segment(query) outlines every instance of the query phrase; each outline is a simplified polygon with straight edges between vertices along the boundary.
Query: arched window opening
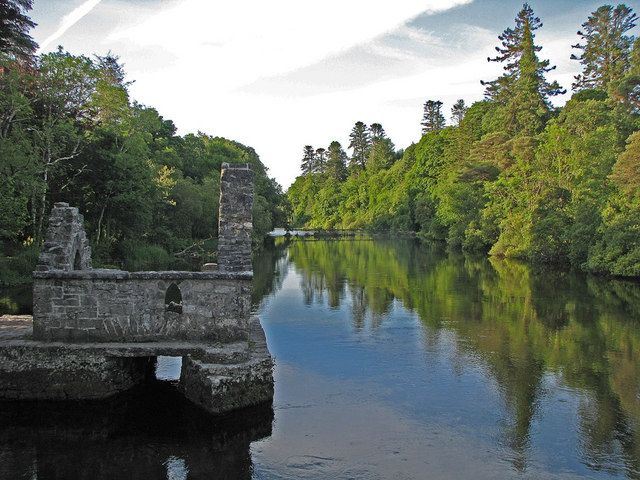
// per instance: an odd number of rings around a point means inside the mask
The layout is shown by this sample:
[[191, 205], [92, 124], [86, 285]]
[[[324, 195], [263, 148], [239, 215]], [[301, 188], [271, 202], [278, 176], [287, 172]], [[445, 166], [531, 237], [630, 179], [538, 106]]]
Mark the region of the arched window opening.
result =
[[168, 288], [165, 297], [165, 305], [166, 311], [170, 312], [174, 312], [180, 314], [182, 313], [182, 297], [181, 292], [178, 286], [173, 282]]
[[81, 257], [79, 249], [77, 251], [76, 249], [73, 266], [73, 270], [82, 270], [82, 264]]

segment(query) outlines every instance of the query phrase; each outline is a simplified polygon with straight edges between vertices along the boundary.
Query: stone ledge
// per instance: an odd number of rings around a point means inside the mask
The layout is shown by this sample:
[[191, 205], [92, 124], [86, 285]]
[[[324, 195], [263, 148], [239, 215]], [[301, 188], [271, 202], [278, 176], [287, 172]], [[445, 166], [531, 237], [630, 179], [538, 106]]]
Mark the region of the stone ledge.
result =
[[[199, 359], [222, 364], [243, 362], [247, 361], [249, 352], [249, 342], [243, 341], [216, 344], [200, 342], [172, 341], [148, 342], [84, 342], [41, 341], [33, 339], [33, 324], [31, 316], [0, 316], [0, 356], [9, 351], [40, 351], [60, 354], [83, 353], [101, 355], [112, 357], [142, 357], [163, 355], [172, 356], [192, 356]], [[255, 317], [252, 321], [255, 329], [255, 324], [260, 322]]]
[[206, 271], [202, 272], [180, 271], [160, 271], [130, 272], [121, 270], [109, 269], [94, 269], [90, 270], [83, 270], [67, 271], [61, 270], [33, 271], [33, 279], [89, 280], [251, 280], [253, 277], [253, 271]]

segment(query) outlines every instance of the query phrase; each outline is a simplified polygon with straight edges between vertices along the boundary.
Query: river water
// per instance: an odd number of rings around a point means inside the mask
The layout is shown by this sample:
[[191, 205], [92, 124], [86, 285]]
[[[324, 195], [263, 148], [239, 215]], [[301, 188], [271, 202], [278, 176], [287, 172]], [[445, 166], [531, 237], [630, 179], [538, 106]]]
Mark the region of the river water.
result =
[[536, 271], [518, 262], [465, 256], [409, 241], [354, 238], [346, 240], [278, 239], [255, 260], [254, 307], [260, 317], [276, 362], [274, 408], [265, 407], [213, 422], [177, 396], [170, 384], [157, 383], [107, 402], [92, 404], [13, 404], [0, 406], [0, 478], [38, 479], [79, 478], [211, 479], [234, 478], [275, 479], [488, 479], [499, 478], [536, 479], [621, 478], [640, 479], [640, 283], [600, 279], [568, 272]]

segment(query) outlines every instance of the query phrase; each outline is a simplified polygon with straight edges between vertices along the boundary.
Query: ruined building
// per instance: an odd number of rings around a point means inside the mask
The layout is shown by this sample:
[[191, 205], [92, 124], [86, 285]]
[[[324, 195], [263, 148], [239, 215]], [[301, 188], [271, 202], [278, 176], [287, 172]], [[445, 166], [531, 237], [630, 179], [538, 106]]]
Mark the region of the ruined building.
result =
[[249, 165], [222, 164], [220, 197], [218, 264], [200, 272], [165, 271], [161, 272], [136, 272], [92, 268], [91, 252], [79, 210], [64, 203], [56, 203], [51, 213], [46, 241], [34, 275], [33, 324], [16, 328], [13, 334], [0, 336], [0, 398], [17, 399], [95, 399], [110, 396], [144, 381], [152, 370], [156, 356], [162, 355], [183, 357], [179, 389], [191, 401], [216, 414], [269, 401], [273, 395], [272, 362], [259, 321], [250, 311], [252, 276], [251, 254], [253, 175]]

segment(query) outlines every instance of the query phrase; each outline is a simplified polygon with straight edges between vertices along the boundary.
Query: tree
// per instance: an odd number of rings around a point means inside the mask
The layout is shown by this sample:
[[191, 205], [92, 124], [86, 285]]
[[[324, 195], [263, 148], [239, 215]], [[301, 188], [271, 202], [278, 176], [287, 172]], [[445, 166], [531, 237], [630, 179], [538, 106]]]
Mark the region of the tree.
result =
[[314, 172], [315, 162], [315, 151], [311, 145], [305, 145], [303, 152], [303, 157], [301, 162], [301, 166], [302, 174], [306, 175], [310, 174]]
[[316, 149], [315, 154], [315, 158], [314, 173], [324, 173], [326, 168], [326, 149], [322, 148]]
[[640, 113], [640, 38], [634, 41], [633, 47], [630, 55], [629, 68], [623, 77], [618, 81], [611, 81], [609, 91], [609, 96], [626, 104], [630, 111], [636, 114]]
[[370, 130], [372, 143], [376, 143], [376, 140], [380, 140], [386, 138], [386, 133], [384, 129], [380, 123], [374, 123], [370, 125]]
[[463, 99], [459, 99], [453, 106], [451, 112], [451, 119], [456, 126], [459, 126], [462, 121], [467, 110], [468, 109]]
[[619, 4], [615, 8], [610, 5], [601, 6], [589, 16], [588, 20], [582, 24], [583, 30], [576, 33], [581, 37], [581, 43], [571, 46], [581, 52], [579, 55], [572, 54], [571, 58], [580, 62], [583, 67], [582, 73], [576, 76], [573, 86], [574, 90], [580, 90], [592, 88], [600, 88], [606, 90], [611, 83], [621, 79], [629, 67], [629, 59], [634, 37], [626, 34], [629, 30], [636, 26], [637, 16], [632, 9], [623, 4]]
[[52, 184], [65, 175], [75, 174], [84, 167], [72, 166], [72, 161], [79, 156], [85, 143], [84, 131], [92, 126], [96, 111], [92, 102], [101, 73], [89, 57], [81, 56], [74, 56], [59, 47], [58, 51], [43, 55], [39, 58], [33, 102], [34, 106], [35, 120], [30, 128], [33, 138], [34, 152], [37, 158], [42, 187], [39, 192], [35, 192], [32, 204], [32, 218], [34, 237], [38, 240], [42, 240]]
[[548, 99], [545, 95], [545, 81], [543, 72], [545, 71], [537, 57], [536, 52], [537, 48], [533, 42], [533, 34], [525, 20], [521, 45], [522, 52], [518, 64], [518, 75], [513, 89], [513, 93], [507, 104], [506, 110], [507, 118], [506, 131], [512, 134], [534, 135], [543, 129], [549, 110]]
[[528, 4], [524, 5], [515, 20], [515, 28], [507, 28], [499, 38], [503, 47], [496, 47], [499, 55], [487, 60], [505, 63], [504, 69], [506, 73], [493, 82], [483, 82], [487, 87], [486, 95], [496, 101], [499, 108], [493, 116], [496, 129], [505, 131], [512, 135], [520, 134], [533, 135], [542, 130], [551, 110], [550, 96], [557, 95], [565, 92], [557, 82], [548, 82], [544, 75], [555, 68], [549, 66], [549, 60], [540, 60], [537, 54], [542, 48], [535, 44], [534, 31], [542, 26], [540, 19], [536, 17]]
[[602, 222], [599, 239], [589, 251], [589, 256], [586, 266], [588, 270], [601, 273], [636, 277], [640, 276], [640, 132], [635, 132], [629, 137], [625, 151], [618, 158], [614, 166], [611, 178], [618, 188], [618, 192], [610, 196], [607, 206], [602, 211]]
[[[534, 32], [543, 26], [540, 18], [536, 17], [530, 6], [526, 2], [515, 18], [515, 28], [507, 28], [498, 38], [501, 42], [501, 47], [495, 47], [498, 53], [496, 57], [486, 59], [490, 62], [504, 63], [505, 74], [490, 82], [480, 81], [486, 88], [485, 97], [504, 103], [508, 101], [512, 93], [512, 88], [519, 77], [520, 69], [520, 61], [525, 49], [525, 45], [532, 45], [536, 71], [539, 78], [544, 80], [544, 74], [555, 69], [555, 66], [550, 66], [549, 60], [538, 60], [537, 53], [543, 48], [532, 43], [535, 36]], [[561, 86], [556, 82], [541, 81], [538, 87], [540, 94], [545, 98], [565, 93]], [[524, 37], [530, 37], [530, 41]]]
[[37, 48], [37, 44], [27, 32], [36, 25], [25, 13], [32, 9], [32, 0], [0, 0], [0, 53], [6, 54], [12, 58], [24, 60], [30, 60]]
[[338, 141], [332, 141], [328, 148], [326, 170], [330, 178], [331, 178], [337, 181], [343, 181], [346, 177], [347, 172], [346, 165], [347, 156], [341, 145]]
[[120, 58], [110, 51], [104, 56], [95, 55], [96, 63], [98, 68], [103, 71], [105, 76], [111, 83], [125, 88], [125, 89], [133, 83], [132, 81], [129, 82], [125, 81], [126, 74], [125, 73], [124, 66], [120, 62]]
[[350, 162], [350, 167], [357, 166], [363, 168], [365, 167], [366, 161], [371, 143], [369, 132], [367, 127], [363, 122], [359, 121], [355, 123], [355, 124], [349, 136], [350, 140], [349, 148], [353, 150], [353, 153]]
[[421, 123], [423, 135], [432, 131], [438, 131], [444, 128], [446, 124], [446, 120], [441, 111], [443, 103], [440, 101], [428, 100], [424, 105], [423, 118]]
[[386, 138], [379, 138], [374, 141], [369, 153], [367, 161], [367, 170], [373, 172], [390, 167], [394, 160], [394, 146], [390, 139]]
[[620, 189], [629, 196], [636, 196], [640, 199], [640, 131], [635, 131], [627, 140], [627, 145], [626, 149], [618, 158], [613, 168], [611, 178]]

